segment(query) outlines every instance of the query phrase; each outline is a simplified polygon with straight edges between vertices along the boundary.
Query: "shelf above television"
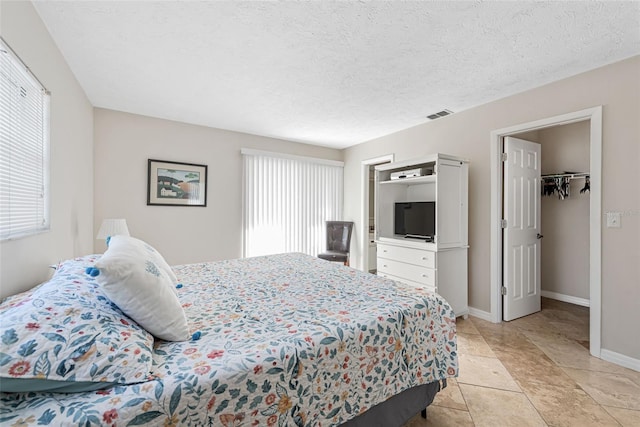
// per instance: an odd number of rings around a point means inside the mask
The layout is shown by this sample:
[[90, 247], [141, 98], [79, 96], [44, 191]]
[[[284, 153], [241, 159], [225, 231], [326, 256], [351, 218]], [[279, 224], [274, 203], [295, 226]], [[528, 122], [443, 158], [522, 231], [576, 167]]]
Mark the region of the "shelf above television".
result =
[[378, 184], [383, 185], [410, 185], [432, 183], [436, 183], [436, 174], [432, 175], [428, 175], [417, 177], [405, 178], [393, 180], [382, 181]]

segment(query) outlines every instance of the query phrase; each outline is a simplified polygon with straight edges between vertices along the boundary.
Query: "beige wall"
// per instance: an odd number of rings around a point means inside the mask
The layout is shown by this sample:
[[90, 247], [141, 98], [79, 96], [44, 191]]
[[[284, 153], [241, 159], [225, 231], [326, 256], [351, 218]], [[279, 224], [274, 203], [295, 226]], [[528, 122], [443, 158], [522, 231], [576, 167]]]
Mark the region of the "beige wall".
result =
[[47, 266], [62, 260], [91, 252], [93, 243], [93, 143], [93, 109], [30, 2], [1, 1], [0, 6], [0, 27], [2, 36], [51, 93], [51, 227], [49, 232], [0, 243], [0, 296], [6, 296], [29, 288], [47, 279], [52, 271]]
[[[96, 231], [104, 218], [125, 218], [132, 235], [147, 241], [159, 250], [171, 265], [242, 257], [242, 168], [241, 147], [342, 161], [342, 152], [338, 150], [210, 128], [102, 109], [95, 109], [95, 183], [94, 224]], [[147, 162], [149, 158], [208, 165], [208, 194], [207, 207], [146, 206], [147, 176]], [[95, 252], [104, 252], [106, 242], [94, 240]]]
[[[363, 229], [361, 221], [361, 161], [395, 152], [397, 162], [436, 152], [442, 152], [470, 159], [469, 203], [470, 207], [469, 242], [469, 297], [471, 306], [486, 312], [490, 311], [490, 178], [491, 173], [490, 146], [490, 131], [596, 106], [603, 105], [603, 118], [602, 201], [603, 211], [624, 211], [621, 229], [602, 228], [602, 348], [640, 360], [640, 340], [635, 339], [634, 325], [640, 324], [640, 285], [640, 193], [638, 189], [640, 154], [640, 56], [614, 64], [408, 129], [355, 146], [345, 150], [345, 219], [356, 221], [356, 233]], [[358, 266], [361, 249], [357, 243], [352, 258]], [[360, 242], [360, 236], [355, 235], [355, 242]]]
[[[541, 247], [541, 274], [542, 290], [589, 300], [589, 192], [581, 194], [580, 190], [584, 187], [585, 179], [574, 179], [570, 185], [570, 197], [562, 200], [557, 195], [541, 197], [541, 229], [544, 236]], [[589, 172], [590, 162], [590, 131], [589, 122], [585, 121], [568, 125], [558, 126], [538, 131], [537, 142], [541, 144], [542, 152], [542, 174], [552, 174], [570, 171]]]

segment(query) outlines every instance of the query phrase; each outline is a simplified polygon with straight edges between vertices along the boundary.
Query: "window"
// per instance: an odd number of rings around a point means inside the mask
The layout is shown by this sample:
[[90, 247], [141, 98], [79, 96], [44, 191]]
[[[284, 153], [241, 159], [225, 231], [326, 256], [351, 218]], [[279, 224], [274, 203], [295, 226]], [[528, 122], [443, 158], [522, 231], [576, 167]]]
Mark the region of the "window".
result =
[[9, 47], [0, 37], [0, 240], [7, 240], [41, 232], [49, 229], [49, 190], [48, 186], [49, 164], [49, 93]]
[[323, 250], [326, 242], [325, 233], [325, 220], [342, 220], [343, 198], [343, 162], [282, 155], [274, 153], [243, 149], [244, 175], [244, 237], [243, 252], [246, 257], [288, 252], [300, 252], [315, 256]]

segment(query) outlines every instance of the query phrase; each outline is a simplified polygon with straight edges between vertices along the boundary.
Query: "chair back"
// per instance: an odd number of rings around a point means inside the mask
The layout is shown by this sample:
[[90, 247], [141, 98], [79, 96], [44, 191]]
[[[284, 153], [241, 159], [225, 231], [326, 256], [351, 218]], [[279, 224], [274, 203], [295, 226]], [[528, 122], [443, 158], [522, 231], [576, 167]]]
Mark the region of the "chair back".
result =
[[327, 241], [327, 250], [340, 252], [349, 253], [350, 249], [350, 242], [354, 222], [336, 221], [326, 221]]

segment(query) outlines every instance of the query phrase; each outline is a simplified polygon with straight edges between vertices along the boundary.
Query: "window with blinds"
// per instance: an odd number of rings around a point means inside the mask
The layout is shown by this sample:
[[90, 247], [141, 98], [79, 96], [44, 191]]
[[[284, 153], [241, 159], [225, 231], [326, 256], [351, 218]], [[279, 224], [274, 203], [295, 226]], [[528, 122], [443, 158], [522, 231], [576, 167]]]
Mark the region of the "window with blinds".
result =
[[1, 37], [0, 40], [0, 240], [12, 239], [49, 230], [49, 190], [48, 186], [49, 164], [49, 94]]
[[243, 149], [244, 177], [243, 213], [244, 231], [243, 254], [247, 257], [287, 252], [301, 252], [314, 256], [323, 251], [326, 243], [325, 220], [342, 220], [343, 202], [343, 163], [341, 162], [282, 155], [254, 150]]

